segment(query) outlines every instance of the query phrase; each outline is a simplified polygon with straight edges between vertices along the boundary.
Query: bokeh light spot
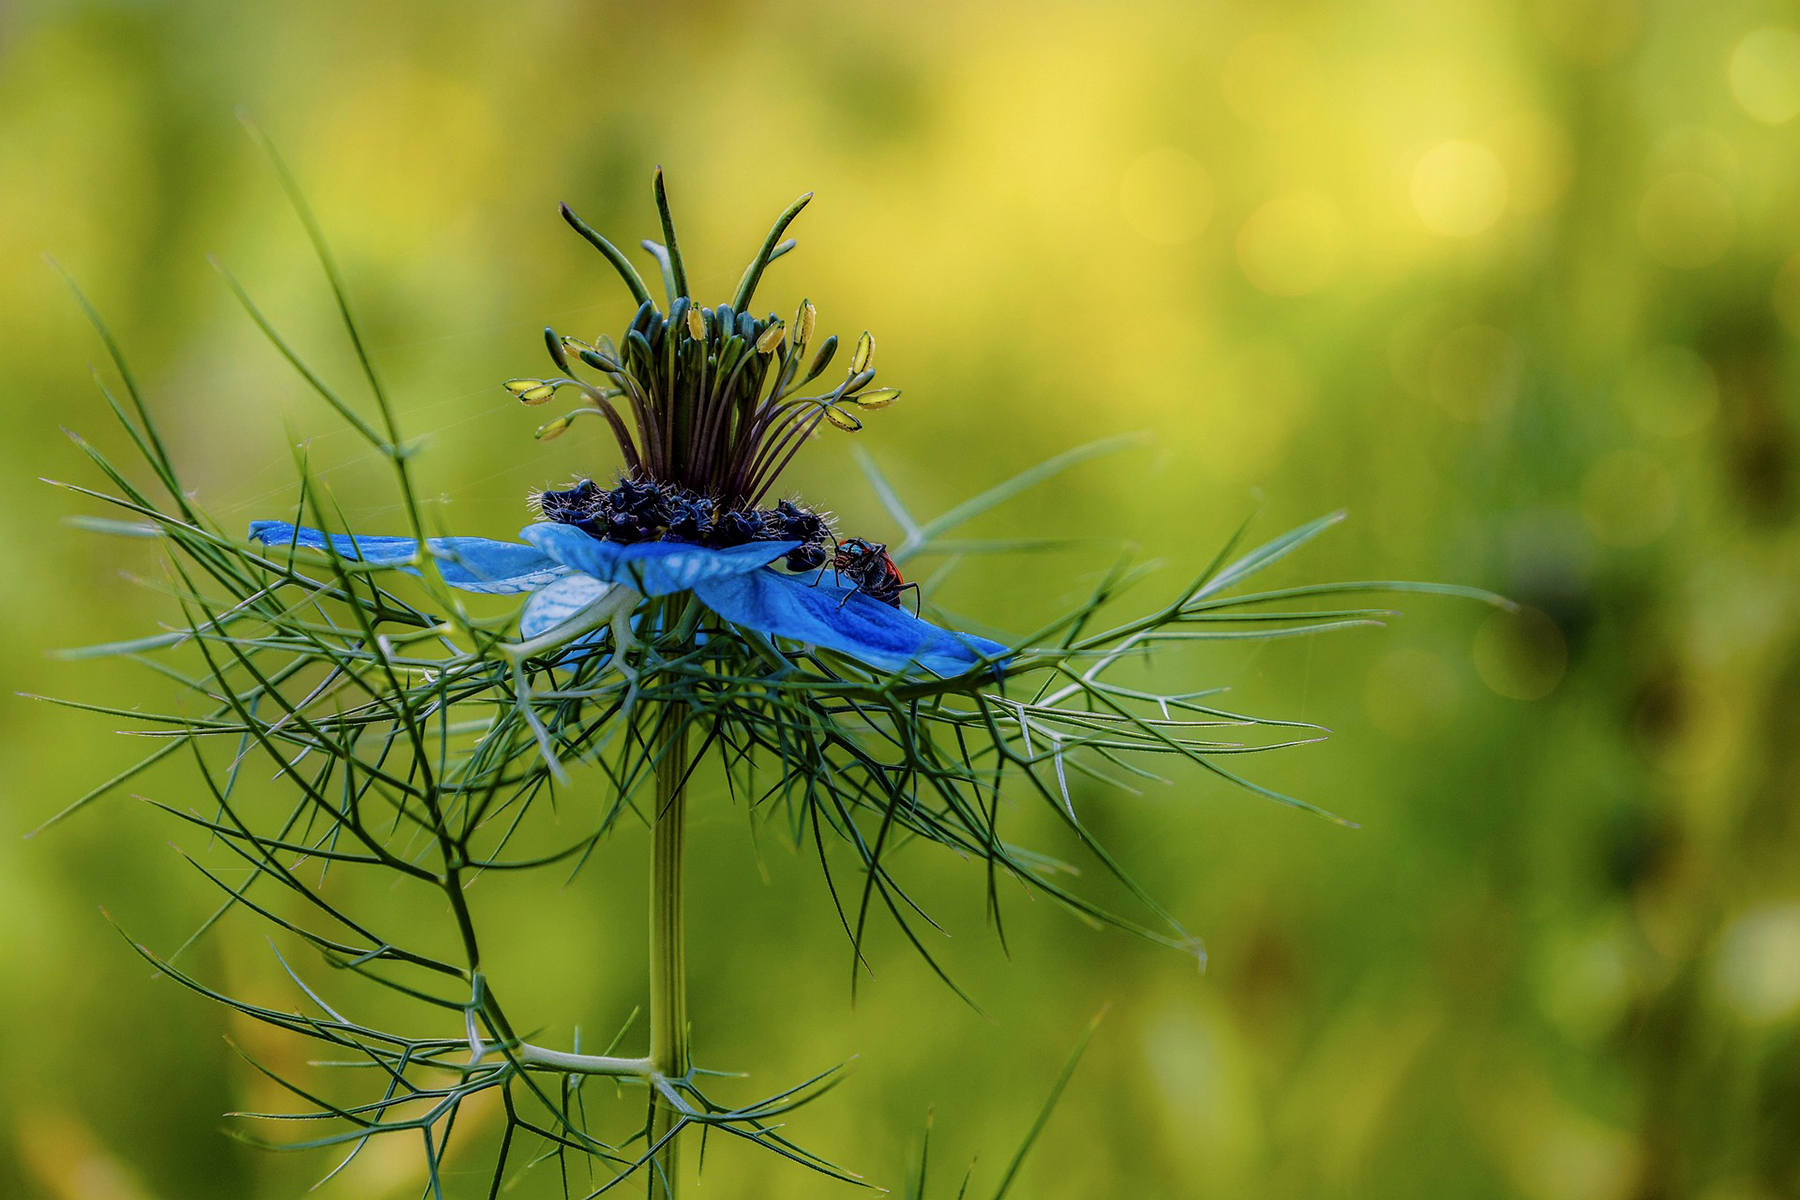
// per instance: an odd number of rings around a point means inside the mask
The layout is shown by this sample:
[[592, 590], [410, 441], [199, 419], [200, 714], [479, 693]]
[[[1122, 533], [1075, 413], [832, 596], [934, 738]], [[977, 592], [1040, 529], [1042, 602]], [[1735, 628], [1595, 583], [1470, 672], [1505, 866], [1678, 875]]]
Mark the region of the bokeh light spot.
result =
[[1170, 1002], [1146, 1024], [1142, 1037], [1143, 1060], [1155, 1085], [1156, 1110], [1172, 1143], [1214, 1165], [1242, 1148], [1249, 1134], [1251, 1118], [1237, 1043], [1223, 1019], [1212, 1012]]
[[1498, 695], [1521, 700], [1537, 700], [1550, 694], [1560, 682], [1567, 667], [1567, 646], [1561, 631], [1554, 621], [1538, 609], [1523, 607], [1515, 611], [1494, 614], [1477, 631], [1472, 649], [1476, 669], [1485, 684]]
[[1316, 109], [1320, 90], [1317, 58], [1311, 46], [1301, 38], [1283, 31], [1270, 31], [1253, 36], [1238, 45], [1225, 62], [1220, 83], [1228, 106], [1245, 122], [1263, 131], [1280, 132], [1299, 125]]
[[1433, 232], [1447, 237], [1470, 237], [1491, 227], [1500, 217], [1507, 204], [1508, 184], [1506, 171], [1492, 150], [1477, 142], [1451, 139], [1435, 146], [1420, 159], [1412, 176], [1411, 193], [1413, 205], [1423, 223]]
[[1632, 981], [1626, 955], [1618, 937], [1602, 933], [1583, 936], [1567, 933], [1553, 937], [1538, 958], [1534, 974], [1540, 1005], [1564, 1033], [1580, 1042], [1589, 1043], [1599, 1040], [1613, 1028], [1630, 997]]
[[1453, 416], [1472, 422], [1486, 415], [1504, 410], [1512, 403], [1520, 381], [1522, 356], [1515, 340], [1503, 331], [1481, 323], [1462, 326], [1441, 338], [1432, 351], [1427, 366], [1427, 387], [1429, 396]]
[[1754, 908], [1740, 915], [1725, 931], [1719, 943], [1714, 978], [1719, 997], [1740, 1016], [1752, 1022], [1774, 1022], [1800, 1011], [1800, 904], [1788, 903]]
[[1785, 124], [1800, 114], [1800, 34], [1788, 28], [1770, 27], [1753, 31], [1739, 41], [1729, 58], [1728, 77], [1733, 96], [1744, 110], [1755, 119], [1771, 125]]
[[1214, 202], [1213, 184], [1202, 165], [1190, 155], [1175, 148], [1161, 147], [1144, 154], [1127, 168], [1120, 185], [1120, 202], [1126, 222], [1138, 233], [1152, 242], [1171, 245], [1189, 242], [1203, 230], [1211, 218]]
[[1673, 523], [1680, 503], [1672, 475], [1662, 461], [1640, 450], [1626, 448], [1603, 457], [1588, 470], [1581, 484], [1581, 511], [1590, 528], [1600, 541], [1623, 548], [1645, 545], [1667, 531]]
[[1692, 269], [1709, 265], [1723, 256], [1732, 243], [1736, 228], [1736, 209], [1730, 196], [1716, 180], [1697, 172], [1677, 170], [1648, 187], [1639, 210], [1638, 227], [1643, 243], [1655, 259], [1674, 268]]
[[1326, 285], [1335, 276], [1342, 251], [1343, 226], [1335, 205], [1326, 197], [1316, 192], [1296, 192], [1272, 199], [1251, 215], [1238, 234], [1237, 251], [1241, 267], [1249, 281], [1260, 290], [1276, 295], [1295, 296], [1313, 293]]
[[1461, 690], [1454, 668], [1440, 655], [1421, 649], [1408, 647], [1395, 650], [1380, 659], [1370, 671], [1364, 690], [1364, 708], [1372, 724], [1396, 738], [1409, 739], [1439, 732], [1453, 722]]
[[1719, 407], [1718, 383], [1710, 366], [1696, 353], [1686, 346], [1664, 345], [1648, 349], [1629, 366], [1621, 385], [1619, 400], [1634, 425], [1644, 432], [1662, 437], [1677, 438], [1697, 433], [1713, 420]]

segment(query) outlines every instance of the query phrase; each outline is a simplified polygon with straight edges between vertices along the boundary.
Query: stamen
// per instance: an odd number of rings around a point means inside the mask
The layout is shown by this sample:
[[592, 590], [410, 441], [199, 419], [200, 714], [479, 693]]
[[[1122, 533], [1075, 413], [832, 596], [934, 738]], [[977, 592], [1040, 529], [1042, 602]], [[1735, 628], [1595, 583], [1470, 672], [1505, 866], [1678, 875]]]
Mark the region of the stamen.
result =
[[[880, 410], [899, 396], [897, 389], [872, 388], [874, 340], [866, 331], [859, 340], [843, 382], [819, 395], [794, 394], [829, 368], [838, 347], [837, 337], [827, 337], [802, 373], [802, 361], [816, 329], [817, 309], [803, 300], [790, 324], [773, 313], [759, 319], [747, 309], [763, 270], [793, 244], [782, 236], [810, 197], [803, 197], [783, 212], [729, 301], [709, 310], [691, 295], [661, 169], [653, 181], [663, 240], [642, 243], [661, 268], [668, 295], [667, 312], [662, 312], [618, 249], [564, 208], [564, 219], [607, 258], [638, 304], [618, 346], [604, 336], [591, 343], [545, 329], [546, 350], [565, 378], [509, 380], [505, 387], [527, 405], [547, 402], [563, 386], [581, 390], [590, 407], [546, 423], [537, 430], [541, 441], [566, 434], [582, 410], [605, 416], [631, 478], [667, 488], [664, 500], [703, 496], [712, 507], [712, 538], [724, 527], [723, 513], [754, 509], [822, 420], [850, 433], [863, 428], [857, 412]], [[618, 526], [619, 535], [635, 540], [661, 535], [667, 521], [646, 523], [635, 509]], [[697, 510], [681, 526], [690, 536], [707, 537]], [[576, 367], [599, 373], [599, 382], [583, 381]], [[613, 523], [600, 522], [601, 536], [613, 536]]]

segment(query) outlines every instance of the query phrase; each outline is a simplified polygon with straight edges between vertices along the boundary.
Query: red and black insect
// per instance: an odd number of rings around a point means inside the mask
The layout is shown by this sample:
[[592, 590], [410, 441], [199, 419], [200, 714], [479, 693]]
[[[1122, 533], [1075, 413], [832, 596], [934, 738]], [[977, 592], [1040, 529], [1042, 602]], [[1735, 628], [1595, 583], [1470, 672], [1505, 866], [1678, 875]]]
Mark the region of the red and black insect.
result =
[[830, 565], [838, 576], [848, 580], [855, 590], [897, 608], [901, 607], [900, 595], [910, 589], [914, 594], [916, 614], [920, 592], [918, 584], [905, 581], [899, 569], [887, 552], [885, 544], [871, 542], [858, 538], [850, 538], [840, 542]]

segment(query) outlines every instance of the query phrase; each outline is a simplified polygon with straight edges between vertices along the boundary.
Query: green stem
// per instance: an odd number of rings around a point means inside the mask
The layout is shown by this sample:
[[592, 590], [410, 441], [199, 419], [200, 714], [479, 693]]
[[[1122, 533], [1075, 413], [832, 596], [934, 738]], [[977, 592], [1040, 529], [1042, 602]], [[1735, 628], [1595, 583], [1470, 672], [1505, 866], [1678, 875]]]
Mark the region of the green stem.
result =
[[[686, 796], [684, 786], [688, 772], [687, 729], [681, 713], [671, 708], [663, 718], [657, 769], [650, 898], [650, 1061], [656, 1073], [673, 1082], [685, 1079], [692, 1067], [686, 1001], [684, 893], [683, 882]], [[658, 1157], [659, 1169], [651, 1174], [649, 1195], [673, 1198], [678, 1189], [676, 1143], [672, 1139]], [[651, 1144], [663, 1138], [675, 1124], [676, 1114], [660, 1094], [652, 1096]]]
[[527, 1069], [534, 1069], [566, 1074], [615, 1077], [653, 1080], [655, 1067], [649, 1058], [630, 1058], [579, 1054], [540, 1047], [529, 1043], [519, 1043], [515, 1052], [518, 1062]]

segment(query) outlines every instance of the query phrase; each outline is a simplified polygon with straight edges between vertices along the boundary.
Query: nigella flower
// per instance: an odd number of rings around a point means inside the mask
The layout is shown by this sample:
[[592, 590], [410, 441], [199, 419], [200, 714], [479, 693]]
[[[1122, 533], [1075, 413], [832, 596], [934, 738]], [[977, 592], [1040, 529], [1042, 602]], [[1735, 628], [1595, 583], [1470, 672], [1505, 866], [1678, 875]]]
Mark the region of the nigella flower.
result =
[[[987, 638], [943, 629], [901, 609], [903, 582], [881, 544], [854, 537], [832, 552], [829, 519], [790, 498], [759, 508], [783, 469], [823, 423], [851, 432], [862, 428], [857, 412], [884, 409], [899, 396], [897, 389], [869, 387], [875, 378], [873, 338], [864, 332], [839, 383], [812, 394], [796, 394], [829, 369], [838, 341], [828, 337], [807, 363], [817, 310], [804, 300], [790, 328], [773, 312], [760, 319], [747, 310], [764, 268], [793, 244], [780, 237], [811, 194], [785, 211], [728, 303], [703, 308], [692, 299], [657, 175], [668, 246], [645, 243], [663, 265], [670, 309], [658, 310], [639, 274], [610, 243], [563, 206], [563, 217], [606, 256], [640, 304], [621, 342], [586, 342], [544, 331], [549, 352], [561, 375], [510, 380], [505, 386], [525, 404], [542, 404], [565, 389], [581, 397], [583, 405], [538, 429], [539, 438], [558, 437], [582, 417], [602, 418], [616, 439], [626, 470], [610, 490], [588, 480], [535, 498], [544, 522], [523, 529], [524, 544], [455, 536], [426, 542], [447, 584], [474, 593], [531, 593], [519, 622], [527, 642], [564, 630], [578, 635], [643, 598], [690, 592], [713, 613], [742, 630], [839, 652], [882, 672], [922, 669], [945, 677], [998, 663], [1007, 648]], [[404, 538], [326, 533], [280, 521], [257, 521], [249, 528], [252, 541], [324, 550], [374, 564], [409, 565], [418, 561], [418, 542]]]
[[[580, 405], [538, 429], [545, 439], [597, 417], [618, 442], [618, 474], [542, 491], [520, 542], [425, 535], [405, 441], [373, 365], [362, 359], [380, 421], [362, 417], [241, 297], [282, 354], [393, 469], [411, 535], [393, 538], [258, 520], [244, 543], [222, 533], [191, 497], [109, 335], [128, 403], [111, 404], [169, 499], [157, 500], [90, 446], [129, 520], [95, 521], [96, 529], [165, 538], [185, 620], [174, 629], [81, 652], [180, 656], [168, 673], [194, 700], [176, 713], [80, 706], [157, 724], [171, 740], [69, 807], [72, 812], [188, 745], [205, 791], [168, 808], [250, 875], [227, 879], [196, 863], [227, 895], [202, 932], [239, 907], [411, 1007], [397, 1027], [359, 1023], [283, 963], [318, 1014], [231, 997], [144, 948], [163, 974], [258, 1021], [327, 1046], [320, 1069], [354, 1068], [374, 1089], [356, 1103], [301, 1115], [345, 1127], [314, 1142], [359, 1148], [376, 1133], [424, 1134], [432, 1188], [462, 1103], [485, 1094], [506, 1125], [490, 1164], [489, 1195], [525, 1160], [586, 1154], [612, 1175], [593, 1195], [647, 1169], [653, 1196], [679, 1194], [679, 1139], [696, 1126], [745, 1140], [841, 1180], [850, 1176], [787, 1140], [784, 1115], [829, 1087], [830, 1072], [751, 1104], [722, 1105], [693, 1061], [685, 983], [684, 834], [691, 776], [708, 759], [744, 806], [812, 849], [858, 964], [870, 915], [882, 910], [939, 976], [950, 982], [914, 923], [929, 918], [896, 873], [895, 850], [923, 841], [984, 863], [989, 914], [999, 928], [1004, 881], [1014, 881], [1081, 914], [1197, 954], [1198, 946], [1093, 836], [1086, 814], [1110, 790], [1131, 790], [1158, 762], [1303, 806], [1238, 774], [1239, 756], [1313, 740], [1316, 727], [1219, 709], [1215, 690], [1114, 678], [1155, 650], [1210, 640], [1298, 636], [1383, 621], [1387, 610], [1343, 607], [1344, 595], [1375, 590], [1487, 594], [1412, 583], [1336, 583], [1243, 592], [1245, 582], [1336, 523], [1326, 516], [1233, 558], [1230, 550], [1147, 613], [1112, 623], [1100, 615], [1143, 571], [1116, 569], [1082, 602], [1016, 649], [928, 622], [888, 549], [776, 488], [783, 469], [823, 424], [852, 432], [899, 393], [874, 386], [874, 339], [862, 335], [837, 382], [809, 389], [835, 362], [836, 338], [812, 348], [816, 311], [805, 301], [791, 322], [749, 311], [757, 284], [808, 196], [783, 213], [726, 304], [693, 301], [659, 174], [655, 186], [665, 242], [644, 244], [662, 269], [663, 309], [619, 251], [565, 209], [564, 218], [612, 263], [637, 304], [624, 336], [590, 343], [544, 331], [556, 374], [504, 385], [528, 406], [571, 393]], [[481, 953], [491, 922], [465, 896], [482, 879], [581, 864], [632, 809], [651, 824], [647, 1047], [640, 1057], [534, 1045], [521, 1032], [543, 1027]], [[1039, 797], [1079, 849], [1119, 880], [1154, 921], [1145, 925], [1076, 894], [1057, 860], [1014, 842], [1002, 828], [1015, 796]], [[946, 531], [1116, 443], [1071, 450], [921, 522], [877, 476], [872, 479], [912, 551], [948, 552]], [[597, 1137], [578, 1089], [590, 1077], [643, 1087], [653, 1099], [643, 1123], [615, 1142]], [[437, 582], [467, 592], [524, 596], [516, 641], [437, 591]], [[426, 574], [434, 602], [422, 608], [349, 568], [349, 562]], [[295, 807], [244, 803], [241, 764], [262, 757]], [[333, 888], [295, 863], [310, 861], [391, 886]], [[537, 813], [565, 787], [591, 798], [546, 826]], [[302, 513], [330, 511], [313, 478], [302, 476]], [[356, 348], [364, 346], [322, 243], [318, 244]], [[406, 912], [396, 898], [422, 889], [425, 904]], [[446, 1037], [445, 1009], [461, 1013], [461, 1030]]]
[[[534, 640], [564, 629], [581, 634], [594, 626], [582, 622], [583, 613], [603, 613], [605, 605], [690, 591], [709, 609], [737, 627], [840, 652], [879, 670], [898, 671], [916, 667], [948, 677], [1002, 658], [1007, 647], [981, 636], [945, 630], [850, 586], [821, 582], [775, 569], [774, 564], [805, 547], [798, 541], [759, 541], [723, 548], [660, 540], [625, 543], [599, 538], [577, 525], [546, 522], [524, 528], [525, 544], [466, 537], [429, 538], [426, 544], [447, 584], [465, 591], [492, 594], [531, 593], [519, 620], [521, 637]], [[417, 543], [410, 538], [333, 535], [281, 521], [258, 521], [251, 525], [250, 538], [263, 544], [331, 550], [347, 558], [379, 565], [404, 566], [417, 560]]]

